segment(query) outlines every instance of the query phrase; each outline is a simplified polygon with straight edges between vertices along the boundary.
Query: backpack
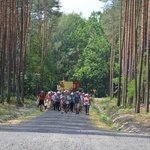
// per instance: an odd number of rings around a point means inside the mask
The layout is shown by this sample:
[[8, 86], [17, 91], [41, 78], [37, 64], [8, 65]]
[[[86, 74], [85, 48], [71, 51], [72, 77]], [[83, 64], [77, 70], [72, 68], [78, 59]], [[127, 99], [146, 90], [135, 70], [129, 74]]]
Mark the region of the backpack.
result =
[[76, 94], [74, 99], [75, 103], [79, 103], [80, 101], [80, 95]]
[[60, 96], [56, 96], [56, 98], [55, 96], [56, 102], [60, 102]]
[[70, 103], [74, 103], [74, 96], [70, 96]]

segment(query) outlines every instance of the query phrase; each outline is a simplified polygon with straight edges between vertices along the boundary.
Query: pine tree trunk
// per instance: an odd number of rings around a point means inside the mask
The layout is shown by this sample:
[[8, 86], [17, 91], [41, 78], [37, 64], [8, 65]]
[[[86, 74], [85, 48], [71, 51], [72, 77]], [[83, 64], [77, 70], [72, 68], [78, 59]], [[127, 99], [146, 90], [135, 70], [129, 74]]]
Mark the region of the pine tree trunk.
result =
[[147, 31], [147, 81], [146, 84], [147, 82], [146, 91], [146, 112], [149, 112], [149, 96], [150, 82], [150, 0], [149, 1], [148, 7], [149, 5], [148, 10], [148, 21], [147, 28], [148, 26]]
[[11, 46], [12, 40], [12, 27], [13, 11], [13, 0], [10, 0], [10, 2], [8, 2], [8, 28], [7, 32], [8, 30], [7, 35], [7, 103], [10, 103], [10, 96], [11, 96], [10, 94], [11, 90], [10, 92], [11, 84], [11, 74], [12, 58], [12, 44]]
[[112, 36], [111, 51], [110, 66], [110, 99], [113, 99], [114, 85], [113, 81], [114, 75], [114, 70], [115, 56], [115, 40], [114, 25], [114, 21], [113, 19], [112, 26]]
[[142, 13], [141, 28], [141, 40], [140, 44], [141, 42], [140, 46], [141, 45], [139, 58], [140, 62], [139, 61], [140, 66], [139, 70], [138, 73], [139, 71], [138, 81], [138, 85], [137, 90], [138, 88], [137, 93], [137, 101], [140, 101], [141, 99], [141, 90], [143, 85], [142, 82], [143, 65], [144, 58], [144, 54], [146, 46], [146, 35], [147, 19], [147, 0], [142, 0]]
[[7, 1], [1, 1], [1, 47], [2, 45], [1, 50], [1, 79], [0, 77], [1, 81], [1, 84], [0, 89], [1, 87], [0, 91], [1, 95], [0, 103], [4, 104], [4, 80], [5, 82], [4, 77], [5, 61], [6, 47], [6, 38], [7, 32], [6, 28], [7, 30], [6, 24], [7, 26], [7, 21], [6, 16], [7, 8], [5, 7], [7, 3]]
[[[121, 81], [122, 67], [122, 37], [121, 39], [122, 35], [122, 0], [120, 2], [120, 17], [119, 32], [119, 38], [120, 36], [119, 45], [119, 76], [118, 89], [118, 93], [117, 106], [119, 107], [121, 104], [121, 84], [122, 86]], [[124, 38], [124, 35], [123, 36]]]
[[21, 37], [21, 18], [20, 20], [21, 15], [20, 17], [21, 12], [19, 12], [20, 4], [20, 0], [18, 0], [17, 3], [17, 9], [16, 7], [17, 11], [17, 20], [18, 18], [17, 23], [17, 43], [16, 58], [16, 87], [17, 101], [18, 104], [21, 104], [20, 95], [20, 53], [21, 45], [20, 41]]

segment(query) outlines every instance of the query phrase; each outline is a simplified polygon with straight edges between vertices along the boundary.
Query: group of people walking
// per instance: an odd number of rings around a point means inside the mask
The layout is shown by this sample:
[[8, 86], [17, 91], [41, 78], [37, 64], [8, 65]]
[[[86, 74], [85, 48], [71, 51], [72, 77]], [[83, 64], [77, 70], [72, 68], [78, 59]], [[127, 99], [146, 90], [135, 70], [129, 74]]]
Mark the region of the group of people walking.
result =
[[85, 93], [78, 91], [74, 92], [66, 91], [59, 91], [55, 92], [53, 91], [49, 91], [46, 95], [42, 90], [38, 96], [39, 103], [38, 106], [39, 106], [41, 111], [43, 111], [43, 109], [47, 109], [57, 111], [61, 111], [62, 114], [65, 113], [69, 112], [67, 111], [76, 112], [74, 113], [78, 114], [84, 109], [87, 115], [89, 115], [89, 110], [92, 100], [92, 99], [88, 93], [85, 94]]

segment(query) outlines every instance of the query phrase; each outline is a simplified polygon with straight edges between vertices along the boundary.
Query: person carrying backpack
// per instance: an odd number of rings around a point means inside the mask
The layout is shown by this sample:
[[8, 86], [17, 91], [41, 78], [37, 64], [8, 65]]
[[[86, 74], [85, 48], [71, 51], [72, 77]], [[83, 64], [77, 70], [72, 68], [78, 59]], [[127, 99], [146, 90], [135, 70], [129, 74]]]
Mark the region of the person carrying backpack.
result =
[[74, 103], [74, 94], [72, 92], [70, 95], [70, 109], [73, 113]]
[[63, 114], [65, 111], [67, 113], [66, 100], [66, 94], [65, 93], [67, 92], [64, 91], [61, 96], [61, 113]]
[[75, 110], [77, 115], [78, 114], [79, 114], [80, 100], [79, 90], [78, 92], [77, 90], [74, 98]]
[[89, 114], [90, 102], [89, 94], [85, 94], [84, 101], [85, 111], [88, 116]]
[[56, 94], [57, 93], [53, 92], [51, 98], [51, 108], [52, 106], [51, 110], [55, 110], [55, 106], [57, 105], [55, 105], [56, 99]]
[[60, 97], [60, 93], [59, 90], [56, 94], [55, 98], [56, 102], [55, 101], [56, 110], [60, 111], [60, 101], [61, 101]]

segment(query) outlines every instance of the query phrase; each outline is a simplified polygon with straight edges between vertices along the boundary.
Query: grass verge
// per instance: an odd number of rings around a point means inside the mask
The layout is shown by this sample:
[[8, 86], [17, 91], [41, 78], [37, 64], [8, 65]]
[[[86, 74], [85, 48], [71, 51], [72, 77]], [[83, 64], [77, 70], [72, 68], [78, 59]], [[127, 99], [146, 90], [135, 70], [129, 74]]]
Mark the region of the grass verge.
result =
[[37, 107], [37, 101], [29, 99], [26, 99], [24, 105], [22, 107], [18, 107], [15, 102], [11, 102], [11, 104], [5, 103], [3, 104], [5, 105], [0, 105], [0, 124], [16, 124], [21, 122], [21, 121], [33, 118], [41, 114], [42, 114]]
[[91, 118], [93, 124], [98, 127], [105, 129], [109, 129], [115, 131], [122, 131], [123, 129], [124, 124], [129, 123], [136, 123], [141, 124], [141, 125], [146, 123], [150, 123], [150, 113], [145, 113], [145, 107], [141, 105], [140, 112], [139, 114], [136, 114], [134, 110], [134, 108], [129, 107], [125, 108], [119, 107], [116, 106], [116, 99], [111, 100], [108, 98], [102, 98], [98, 99], [94, 99], [92, 104], [91, 107], [90, 114], [91, 114], [90, 118]]
[[91, 106], [90, 112], [90, 116], [89, 116], [93, 125], [102, 129], [111, 130], [112, 130], [112, 128], [111, 124], [109, 120], [110, 118], [110, 114], [105, 114], [107, 113], [102, 112], [102, 109], [105, 109], [104, 105], [102, 108], [101, 102], [102, 104], [102, 99], [94, 99]]

